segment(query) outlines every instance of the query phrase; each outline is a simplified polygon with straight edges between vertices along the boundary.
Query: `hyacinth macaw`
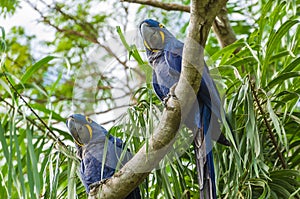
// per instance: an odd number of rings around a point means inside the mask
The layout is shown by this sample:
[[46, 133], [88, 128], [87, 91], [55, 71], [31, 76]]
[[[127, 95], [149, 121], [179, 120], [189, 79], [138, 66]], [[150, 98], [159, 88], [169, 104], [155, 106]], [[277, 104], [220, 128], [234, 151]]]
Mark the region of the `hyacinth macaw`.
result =
[[[109, 135], [105, 128], [100, 125], [92, 120], [88, 117], [80, 114], [74, 114], [69, 116], [66, 122], [67, 127], [71, 134], [74, 139], [75, 144], [77, 148], [77, 154], [80, 159], [80, 176], [83, 183], [86, 189], [86, 193], [90, 193], [90, 185], [96, 182], [106, 179], [110, 178], [115, 172], [116, 167], [119, 162], [123, 165], [131, 158], [131, 154], [128, 150], [124, 150], [124, 145], [121, 139]], [[137, 188], [127, 196], [126, 199], [141, 199], [139, 188]], [[125, 153], [123, 161], [120, 158], [122, 153]]]
[[[197, 94], [197, 103], [194, 104], [198, 107], [192, 107], [184, 123], [189, 128], [193, 130], [195, 137], [194, 142], [199, 185], [201, 198], [216, 198], [216, 191], [214, 167], [212, 149], [212, 139], [222, 144], [229, 146], [230, 143], [221, 132], [220, 125], [221, 117], [225, 112], [221, 104], [221, 100], [216, 86], [209, 73], [206, 63], [202, 72], [202, 77], [199, 90]], [[152, 80], [154, 90], [162, 102], [166, 97], [167, 99], [171, 87], [177, 84], [180, 76], [182, 60], [183, 43], [175, 38], [161, 23], [151, 19], [146, 19], [140, 23], [139, 29], [145, 47], [148, 60], [153, 69]]]

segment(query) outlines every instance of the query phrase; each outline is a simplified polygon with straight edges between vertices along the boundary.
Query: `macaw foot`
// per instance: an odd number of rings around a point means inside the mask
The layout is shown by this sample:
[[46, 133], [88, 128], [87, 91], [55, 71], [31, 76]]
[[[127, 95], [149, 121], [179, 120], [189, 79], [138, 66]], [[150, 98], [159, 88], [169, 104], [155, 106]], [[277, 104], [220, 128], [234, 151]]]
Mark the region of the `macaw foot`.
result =
[[101, 185], [106, 183], [107, 179], [103, 179], [103, 180], [95, 182], [89, 185], [90, 191], [93, 192], [93, 191], [98, 189]]
[[163, 99], [163, 103], [165, 107], [167, 107], [167, 103], [170, 98], [174, 98], [177, 99], [176, 94], [175, 96], [175, 91], [177, 84], [176, 82], [170, 89], [168, 95]]

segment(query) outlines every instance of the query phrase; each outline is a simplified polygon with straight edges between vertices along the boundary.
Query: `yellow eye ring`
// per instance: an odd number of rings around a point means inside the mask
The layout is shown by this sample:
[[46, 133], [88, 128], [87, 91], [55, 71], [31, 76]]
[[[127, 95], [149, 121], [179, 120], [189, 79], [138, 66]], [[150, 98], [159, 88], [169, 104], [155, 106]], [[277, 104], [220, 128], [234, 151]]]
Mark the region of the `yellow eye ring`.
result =
[[163, 24], [159, 24], [160, 29], [161, 28], [164, 28], [164, 25]]
[[85, 118], [88, 123], [92, 123], [93, 122], [87, 115], [86, 118]]

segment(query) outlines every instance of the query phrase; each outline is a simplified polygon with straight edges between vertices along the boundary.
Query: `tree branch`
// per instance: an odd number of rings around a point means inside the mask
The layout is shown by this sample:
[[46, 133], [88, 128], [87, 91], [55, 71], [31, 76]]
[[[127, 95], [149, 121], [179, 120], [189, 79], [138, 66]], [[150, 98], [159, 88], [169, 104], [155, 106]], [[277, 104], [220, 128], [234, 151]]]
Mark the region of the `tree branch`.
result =
[[40, 0], [42, 3], [46, 5], [49, 9], [53, 9], [60, 14], [67, 18], [71, 20], [82, 27], [83, 32], [77, 31], [70, 29], [62, 28], [49, 20], [47, 16], [45, 16], [43, 12], [35, 5], [30, 1], [28, 0], [24, 0], [36, 11], [37, 11], [43, 20], [44, 23], [52, 27], [58, 32], [63, 34], [67, 36], [73, 36], [80, 37], [88, 41], [98, 45], [102, 48], [110, 55], [113, 57], [122, 65], [127, 69], [129, 68], [133, 71], [137, 73], [141, 78], [145, 77], [140, 73], [140, 71], [134, 68], [131, 68], [126, 65], [127, 60], [123, 61], [120, 58], [114, 51], [114, 49], [112, 49], [108, 46], [103, 44], [99, 41], [97, 37], [98, 37], [97, 32], [90, 23], [86, 22], [84, 23], [72, 16], [62, 11], [62, 9], [57, 5], [53, 8], [44, 1]]
[[259, 100], [259, 98], [255, 89], [255, 87], [253, 83], [249, 78], [250, 87], [255, 101], [262, 116], [268, 132], [272, 143], [273, 143], [275, 149], [279, 159], [281, 163], [283, 168], [286, 169], [287, 169], [287, 165], [285, 161], [284, 157], [281, 151], [280, 150], [271, 126], [267, 119], [265, 111], [264, 111], [262, 106]]
[[[217, 14], [221, 9], [226, 4], [227, 0], [217, 0], [213, 1], [193, 0], [192, 2], [190, 24], [189, 31], [183, 53], [183, 68], [181, 76], [177, 86], [176, 85], [175, 93], [178, 98], [172, 97], [167, 101], [167, 105], [163, 112], [160, 124], [155, 131], [153, 135], [149, 140], [148, 146], [144, 145], [132, 159], [118, 172], [111, 178], [100, 184], [100, 186], [92, 189], [88, 199], [103, 198], [123, 198], [135, 189], [148, 175], [157, 165], [161, 159], [165, 156], [174, 142], [176, 134], [180, 126], [182, 119], [182, 114], [181, 110], [189, 110], [189, 106], [196, 100], [196, 94], [199, 88], [201, 78], [200, 69], [204, 67], [203, 50], [211, 25]], [[170, 92], [174, 92], [174, 88], [172, 88]]]
[[[220, 45], [223, 48], [233, 43], [237, 40], [236, 36], [230, 24], [230, 22], [228, 18], [227, 11], [226, 7], [223, 7], [220, 12], [217, 16], [213, 23], [213, 30], [216, 35]], [[235, 53], [237, 53], [236, 51]]]
[[158, 1], [148, 0], [120, 0], [121, 2], [138, 3], [136, 4], [148, 5], [159, 8], [166, 10], [182, 11], [186, 12], [190, 12], [190, 7], [188, 6], [178, 4], [174, 3], [166, 3]]
[[145, 144], [134, 157], [118, 172], [111, 178], [107, 180], [107, 181], [100, 185], [100, 190], [98, 194], [98, 188], [91, 190], [89, 197], [89, 199], [98, 198], [123, 198], [136, 188], [148, 175], [157, 165], [159, 162], [169, 150], [169, 147], [174, 143], [176, 134], [180, 126], [180, 105], [177, 99], [170, 99], [167, 104], [167, 107], [164, 112], [160, 124], [153, 135], [149, 141], [148, 148]]
[[51, 138], [55, 138], [55, 140], [62, 148], [67, 149], [67, 147], [62, 141], [52, 130], [45, 122], [37, 113], [27, 102], [23, 97], [18, 91], [16, 88], [9, 79], [7, 75], [6, 71], [3, 71], [3, 74], [8, 84], [12, 89], [15, 93], [23, 102], [29, 109], [33, 114], [42, 124], [48, 131], [51, 136]]
[[[222, 48], [226, 46], [231, 44], [237, 40], [234, 32], [227, 15], [227, 11], [226, 7], [223, 7], [221, 11], [218, 14], [213, 24], [213, 30]], [[190, 7], [188, 6], [172, 3], [164, 3], [159, 1], [151, 0], [121, 0], [121, 2], [137, 3], [138, 4], [147, 5], [159, 8], [166, 10], [170, 10], [186, 12], [190, 12]], [[235, 53], [239, 51], [237, 49], [237, 51]]]
[[[26, 116], [25, 112], [21, 111], [18, 107], [17, 111], [20, 115], [26, 118], [26, 121], [29, 121], [32, 125], [36, 127], [42, 132], [46, 131], [45, 130], [44, 126], [39, 125], [35, 120], [27, 116]], [[10, 109], [16, 109], [16, 107], [12, 105], [12, 104], [8, 102], [3, 98], [2, 97], [1, 95], [0, 98], [0, 103], [1, 101], [3, 102], [8, 106], [9, 106]], [[54, 135], [50, 133], [50, 135], [48, 132], [47, 136], [55, 142], [57, 141], [57, 136], [52, 136]], [[67, 149], [66, 146], [65, 148]]]

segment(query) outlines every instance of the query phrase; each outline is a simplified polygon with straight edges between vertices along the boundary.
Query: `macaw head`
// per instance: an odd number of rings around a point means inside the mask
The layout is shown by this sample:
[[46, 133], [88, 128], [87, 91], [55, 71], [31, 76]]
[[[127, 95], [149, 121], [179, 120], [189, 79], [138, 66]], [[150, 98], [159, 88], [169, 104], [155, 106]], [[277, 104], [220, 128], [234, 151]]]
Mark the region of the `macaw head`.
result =
[[86, 116], [79, 114], [74, 114], [70, 116], [69, 116], [66, 122], [66, 125], [73, 137], [76, 144], [81, 147], [89, 143], [93, 140], [101, 139], [105, 139], [107, 132], [103, 127], [92, 120], [87, 116]]
[[166, 46], [171, 43], [172, 39], [174, 40], [175, 38], [162, 24], [152, 19], [147, 19], [143, 21], [142, 21], [139, 26], [140, 33], [142, 37], [144, 45], [145, 45], [146, 49], [152, 52], [158, 52], [158, 51], [166, 49]]

